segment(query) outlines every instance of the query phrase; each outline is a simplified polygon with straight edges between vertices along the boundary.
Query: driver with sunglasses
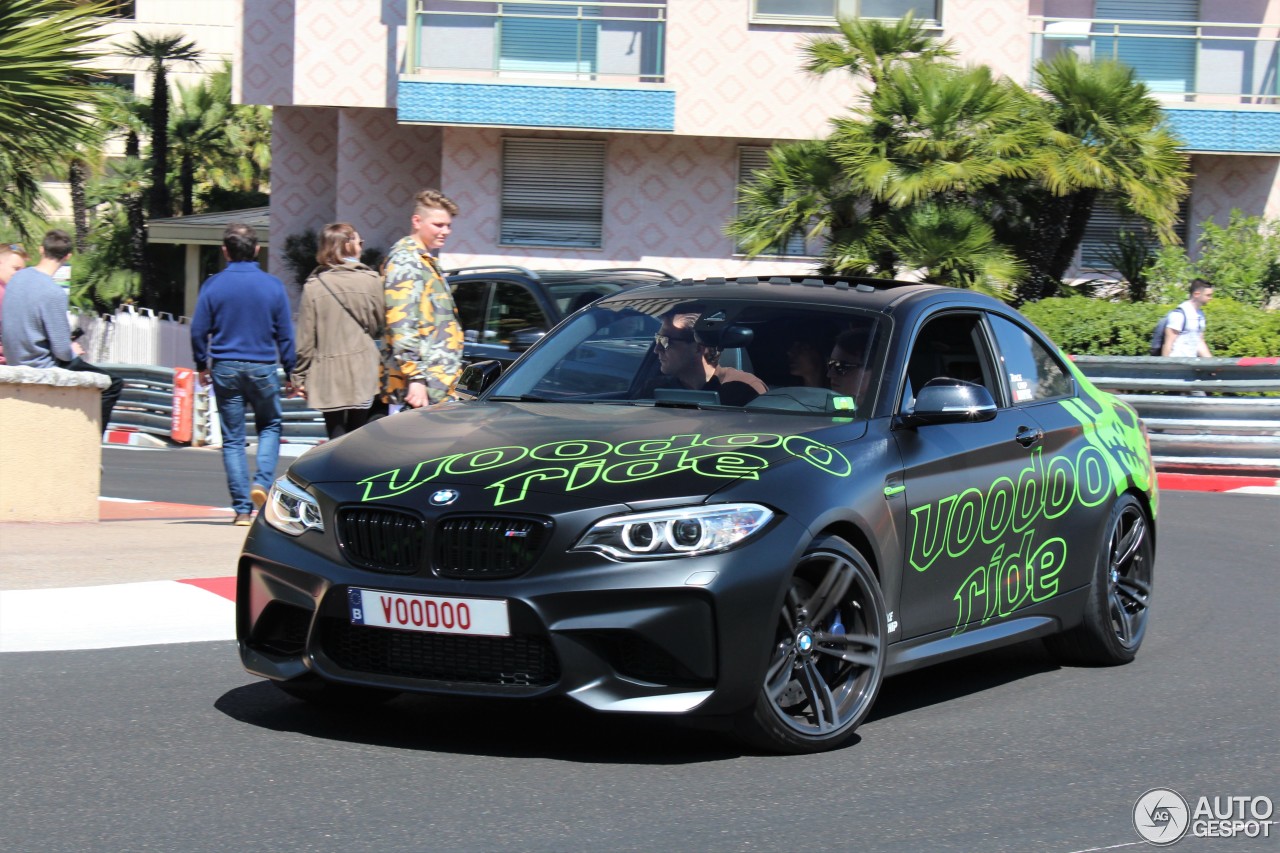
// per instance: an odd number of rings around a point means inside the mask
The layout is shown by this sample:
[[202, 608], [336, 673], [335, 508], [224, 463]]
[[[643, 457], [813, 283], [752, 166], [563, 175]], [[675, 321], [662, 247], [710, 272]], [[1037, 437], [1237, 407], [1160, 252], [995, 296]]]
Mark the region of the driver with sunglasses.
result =
[[733, 368], [719, 366], [720, 349], [700, 345], [694, 337], [694, 326], [705, 308], [699, 303], [686, 303], [676, 306], [661, 316], [662, 325], [655, 337], [655, 349], [663, 378], [656, 387], [717, 391], [723, 405], [742, 406], [767, 390], [767, 386], [755, 375]]

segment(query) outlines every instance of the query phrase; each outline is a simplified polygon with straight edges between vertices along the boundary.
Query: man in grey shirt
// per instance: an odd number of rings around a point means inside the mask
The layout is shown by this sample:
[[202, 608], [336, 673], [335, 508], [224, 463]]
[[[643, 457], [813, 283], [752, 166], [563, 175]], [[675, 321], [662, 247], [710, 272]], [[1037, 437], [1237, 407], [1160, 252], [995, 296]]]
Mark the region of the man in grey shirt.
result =
[[41, 259], [37, 265], [20, 270], [11, 277], [5, 290], [1, 333], [8, 365], [41, 368], [59, 367], [68, 370], [99, 373], [111, 379], [111, 385], [102, 392], [101, 429], [107, 429], [113, 408], [121, 393], [122, 380], [83, 360], [81, 347], [72, 340], [67, 316], [68, 294], [53, 278], [71, 253], [71, 239], [65, 231], [54, 229], [46, 233], [42, 242]]

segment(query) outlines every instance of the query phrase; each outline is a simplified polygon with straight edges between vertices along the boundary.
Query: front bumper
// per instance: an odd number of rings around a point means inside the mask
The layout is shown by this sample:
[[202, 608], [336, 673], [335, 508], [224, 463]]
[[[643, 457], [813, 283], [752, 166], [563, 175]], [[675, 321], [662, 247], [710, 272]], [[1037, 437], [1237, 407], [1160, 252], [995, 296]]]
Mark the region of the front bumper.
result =
[[[426, 693], [519, 698], [565, 695], [597, 710], [654, 713], [729, 714], [754, 703], [773, 641], [782, 591], [807, 536], [802, 527], [784, 517], [740, 547], [722, 554], [642, 562], [617, 562], [595, 553], [566, 552], [563, 542], [553, 542], [535, 566], [519, 577], [493, 580], [445, 579], [427, 573], [395, 577], [354, 566], [333, 549], [282, 534], [260, 522], [254, 526], [239, 564], [237, 630], [242, 661], [250, 672], [276, 681], [316, 677], [335, 682]], [[407, 594], [507, 600], [511, 637], [480, 637], [407, 631], [351, 624], [347, 602], [350, 587]]]

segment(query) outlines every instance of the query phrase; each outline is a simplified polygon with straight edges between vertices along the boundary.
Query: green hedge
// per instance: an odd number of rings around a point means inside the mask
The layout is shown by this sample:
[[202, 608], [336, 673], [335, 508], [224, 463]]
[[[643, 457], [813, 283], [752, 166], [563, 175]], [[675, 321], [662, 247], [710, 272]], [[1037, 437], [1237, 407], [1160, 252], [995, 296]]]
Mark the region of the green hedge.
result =
[[[1047, 299], [1023, 306], [1022, 312], [1068, 354], [1129, 356], [1148, 355], [1151, 336], [1156, 324], [1174, 305], [1163, 306], [1146, 303], [1116, 303], [1084, 297], [1073, 296]], [[1219, 357], [1280, 356], [1280, 312], [1267, 312], [1224, 298], [1215, 298], [1206, 306], [1207, 342], [1214, 355]]]

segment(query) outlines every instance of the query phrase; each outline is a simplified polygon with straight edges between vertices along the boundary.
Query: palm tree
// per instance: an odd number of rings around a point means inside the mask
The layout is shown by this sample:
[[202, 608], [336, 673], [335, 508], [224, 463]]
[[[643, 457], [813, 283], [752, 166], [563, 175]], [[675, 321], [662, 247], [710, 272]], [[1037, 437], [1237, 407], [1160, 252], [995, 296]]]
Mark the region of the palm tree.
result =
[[[906, 268], [937, 267], [932, 251], [910, 251], [899, 235], [904, 224], [935, 220], [971, 231], [973, 220], [959, 213], [958, 208], [981, 208], [987, 190], [1011, 179], [1023, 179], [1035, 172], [1040, 142], [1048, 128], [1037, 119], [1038, 107], [1035, 98], [1008, 80], [997, 79], [984, 67], [962, 69], [948, 65], [914, 63], [891, 69], [853, 117], [836, 120], [829, 148], [846, 175], [866, 193], [871, 202], [867, 217], [879, 225], [864, 229], [865, 238], [858, 245], [831, 245], [827, 262], [838, 270], [848, 259], [869, 258], [876, 273], [892, 276]], [[958, 248], [985, 245], [985, 234], [971, 233], [963, 240], [955, 230], [950, 244]], [[989, 267], [981, 260], [956, 258], [955, 270]], [[1021, 268], [1000, 264], [1001, 275], [983, 277], [1001, 281]], [[970, 281], [965, 275], [946, 273], [949, 284]], [[919, 217], [910, 211], [922, 206]]]
[[1102, 200], [1147, 219], [1162, 243], [1173, 242], [1179, 202], [1188, 192], [1188, 164], [1177, 139], [1165, 126], [1161, 107], [1128, 66], [1109, 60], [1086, 63], [1068, 51], [1036, 64], [1038, 88], [1044, 93], [1053, 130], [1045, 146], [1042, 179], [1023, 202], [1030, 215], [1019, 249], [1034, 272], [1024, 296], [1037, 299], [1053, 292], [1071, 264], [1097, 202]]
[[4, 133], [0, 150], [0, 186], [7, 188], [0, 196], [0, 213], [23, 239], [30, 239], [40, 220], [47, 218], [47, 200], [39, 186], [44, 173], [60, 170], [66, 156], [93, 133], [94, 119], [91, 108], [100, 96], [89, 84], [86, 65], [99, 54], [92, 49], [104, 4], [74, 5], [58, 0], [3, 0], [0, 4], [0, 132]]
[[211, 81], [205, 80], [191, 87], [178, 86], [171, 115], [169, 131], [174, 154], [178, 157], [178, 178], [181, 215], [194, 214], [194, 200], [197, 168], [223, 159], [226, 140], [226, 127], [230, 110], [229, 93], [225, 103], [219, 100]]
[[195, 44], [180, 33], [152, 36], [134, 32], [132, 40], [120, 46], [119, 54], [124, 57], [147, 62], [152, 78], [151, 117], [151, 184], [148, 209], [149, 218], [164, 218], [173, 214], [171, 197], [167, 181], [168, 169], [169, 90], [167, 78], [169, 66], [175, 63], [198, 63], [202, 54]]
[[813, 39], [803, 49], [807, 57], [806, 70], [819, 75], [842, 69], [854, 75], [870, 78], [873, 88], [880, 84], [890, 70], [915, 62], [934, 62], [956, 56], [949, 42], [941, 43], [927, 32], [910, 11], [906, 16], [892, 23], [870, 19], [839, 18], [840, 39], [823, 37]]
[[[877, 238], [879, 223], [888, 210], [887, 204], [870, 196], [857, 177], [844, 171], [825, 140], [781, 144], [769, 151], [770, 166], [756, 174], [754, 183], [742, 189], [739, 215], [726, 226], [726, 233], [736, 238], [750, 257], [768, 251], [799, 231], [812, 238], [825, 233], [829, 245], [841, 248], [827, 253], [824, 271], [867, 272], [874, 268], [890, 273], [894, 258], [882, 251], [867, 256], [863, 250], [884, 244]], [[890, 71], [919, 62], [930, 62], [954, 55], [948, 44], [933, 39], [910, 14], [893, 23], [864, 19], [839, 19], [840, 38], [815, 38], [804, 47], [807, 71], [820, 75], [840, 70], [869, 78], [873, 94]]]

